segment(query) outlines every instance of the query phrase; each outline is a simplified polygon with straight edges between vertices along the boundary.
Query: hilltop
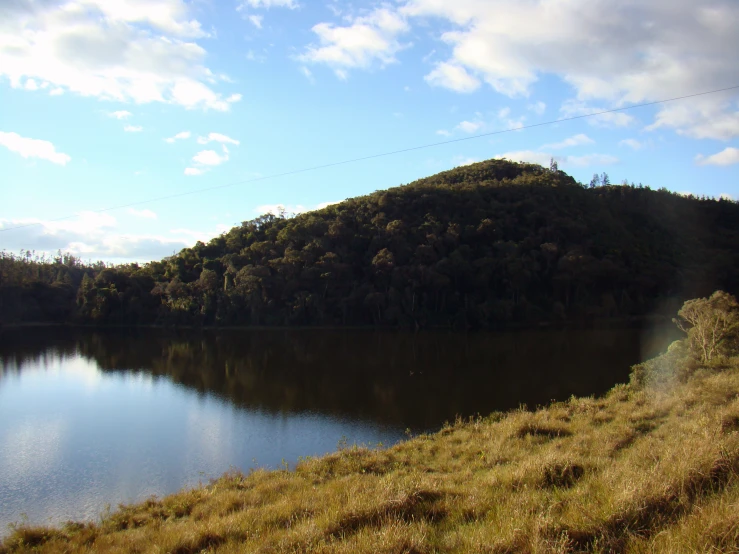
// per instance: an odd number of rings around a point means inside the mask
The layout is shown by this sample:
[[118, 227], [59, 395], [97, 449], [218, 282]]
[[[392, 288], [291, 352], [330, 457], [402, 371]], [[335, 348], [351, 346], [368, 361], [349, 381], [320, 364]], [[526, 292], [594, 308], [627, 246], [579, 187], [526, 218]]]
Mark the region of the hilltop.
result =
[[486, 328], [639, 316], [673, 312], [683, 299], [705, 295], [716, 288], [739, 293], [739, 204], [725, 200], [701, 199], [635, 185], [584, 186], [563, 172], [501, 160], [487, 160], [289, 218], [267, 215], [245, 222], [205, 244], [200, 242], [171, 257], [144, 265], [89, 268], [60, 263], [24, 273], [17, 259], [2, 265], [0, 295], [5, 321], [46, 320], [101, 324], [286, 325], [374, 325], [416, 327]]

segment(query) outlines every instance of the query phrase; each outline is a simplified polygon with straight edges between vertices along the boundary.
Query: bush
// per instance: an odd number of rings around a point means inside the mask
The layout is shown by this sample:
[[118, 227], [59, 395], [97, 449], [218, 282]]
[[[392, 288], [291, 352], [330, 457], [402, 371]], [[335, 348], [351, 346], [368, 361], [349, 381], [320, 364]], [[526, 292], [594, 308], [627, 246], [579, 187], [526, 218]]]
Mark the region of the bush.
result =
[[698, 367], [690, 355], [686, 339], [672, 342], [664, 354], [632, 367], [630, 382], [637, 387], [667, 388], [679, 382], [685, 382], [688, 378]]
[[678, 313], [678, 318], [673, 320], [681, 330], [687, 334], [690, 352], [704, 364], [708, 364], [723, 356], [730, 354], [736, 347], [737, 331], [739, 327], [739, 303], [735, 297], [723, 291], [716, 291], [708, 298], [703, 298], [686, 301]]

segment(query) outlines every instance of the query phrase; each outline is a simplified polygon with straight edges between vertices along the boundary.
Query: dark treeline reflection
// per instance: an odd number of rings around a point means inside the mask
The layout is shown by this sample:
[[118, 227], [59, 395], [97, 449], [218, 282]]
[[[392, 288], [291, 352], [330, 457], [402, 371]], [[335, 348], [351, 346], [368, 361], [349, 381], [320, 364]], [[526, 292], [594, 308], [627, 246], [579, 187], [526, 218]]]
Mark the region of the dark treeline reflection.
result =
[[514, 408], [523, 403], [531, 407], [575, 395], [601, 394], [616, 383], [628, 380], [629, 366], [663, 349], [675, 331], [627, 329], [576, 330], [543, 330], [500, 333], [394, 332], [295, 330], [192, 332], [154, 330], [114, 331], [85, 331], [68, 329], [7, 331], [0, 335], [0, 357], [6, 374], [22, 370], [28, 361], [47, 362], [55, 356], [81, 355], [94, 361], [103, 372], [144, 372], [227, 400], [237, 406], [273, 414], [313, 413], [374, 422], [418, 430], [433, 429], [458, 415], [467, 416]]

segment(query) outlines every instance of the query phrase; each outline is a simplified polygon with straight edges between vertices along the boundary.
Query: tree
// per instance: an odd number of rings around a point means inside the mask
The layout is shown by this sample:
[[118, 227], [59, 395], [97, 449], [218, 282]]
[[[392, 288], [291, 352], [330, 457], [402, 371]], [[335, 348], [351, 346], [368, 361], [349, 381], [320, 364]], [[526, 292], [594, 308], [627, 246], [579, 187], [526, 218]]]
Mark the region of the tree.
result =
[[603, 186], [607, 186], [611, 184], [610, 181], [610, 179], [607, 173], [605, 172], [603, 172], [600, 179]]
[[557, 172], [558, 170], [558, 164], [556, 160], [552, 157], [550, 159], [550, 171], [553, 172]]
[[601, 181], [599, 174], [595, 173], [592, 178], [589, 185], [590, 188], [594, 188], [600, 185]]
[[678, 318], [673, 320], [679, 328], [687, 334], [690, 348], [693, 353], [698, 354], [703, 363], [709, 363], [718, 356], [727, 353], [739, 327], [739, 303], [735, 297], [723, 291], [716, 291], [708, 298], [702, 298], [686, 301], [678, 313]]

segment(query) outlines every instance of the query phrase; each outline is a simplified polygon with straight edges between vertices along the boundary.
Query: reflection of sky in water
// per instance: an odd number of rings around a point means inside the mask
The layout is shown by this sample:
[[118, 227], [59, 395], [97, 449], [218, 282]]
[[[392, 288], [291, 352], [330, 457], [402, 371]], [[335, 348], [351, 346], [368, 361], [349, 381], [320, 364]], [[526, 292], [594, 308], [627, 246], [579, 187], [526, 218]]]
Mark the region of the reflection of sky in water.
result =
[[2, 451], [0, 455], [0, 465], [4, 470], [4, 475], [11, 485], [20, 483], [34, 478], [43, 477], [47, 470], [58, 462], [63, 436], [66, 430], [62, 421], [56, 421], [40, 419], [29, 419], [20, 423], [15, 429], [9, 429], [2, 442]]
[[214, 397], [198, 393], [164, 379], [133, 372], [105, 373], [82, 357], [49, 356], [39, 362], [21, 363], [19, 368], [3, 368], [0, 374], [0, 534], [4, 534], [7, 524], [21, 519], [25, 513], [31, 523], [59, 523], [69, 519], [95, 518], [109, 505], [140, 500], [153, 494], [163, 495], [214, 477], [233, 467], [245, 470], [254, 465], [276, 467], [284, 459], [292, 464], [300, 457], [334, 450], [343, 436], [351, 443], [391, 443], [402, 437], [402, 431], [364, 422], [351, 421], [311, 414], [272, 415], [241, 409]]

